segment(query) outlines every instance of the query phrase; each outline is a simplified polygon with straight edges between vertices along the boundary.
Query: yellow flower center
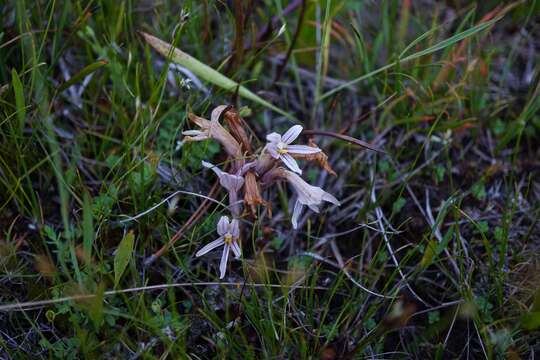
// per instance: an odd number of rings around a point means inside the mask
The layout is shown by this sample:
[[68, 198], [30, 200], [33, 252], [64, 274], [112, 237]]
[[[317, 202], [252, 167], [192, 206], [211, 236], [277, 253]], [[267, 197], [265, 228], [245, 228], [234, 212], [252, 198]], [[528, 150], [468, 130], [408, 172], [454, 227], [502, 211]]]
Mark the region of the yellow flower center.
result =
[[277, 150], [278, 154], [284, 154], [288, 152], [286, 143], [281, 142], [277, 144], [278, 149]]
[[230, 245], [233, 241], [233, 237], [232, 235], [228, 233], [229, 234], [224, 235], [224, 240], [225, 244], [229, 244]]

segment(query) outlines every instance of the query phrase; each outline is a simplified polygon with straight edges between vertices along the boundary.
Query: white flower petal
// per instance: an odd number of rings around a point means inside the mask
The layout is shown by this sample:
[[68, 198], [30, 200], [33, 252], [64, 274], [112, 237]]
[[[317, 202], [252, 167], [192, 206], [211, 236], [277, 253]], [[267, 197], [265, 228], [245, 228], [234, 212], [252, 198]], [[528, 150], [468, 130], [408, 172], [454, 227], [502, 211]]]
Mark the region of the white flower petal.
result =
[[294, 229], [297, 229], [298, 223], [298, 219], [300, 216], [304, 206], [297, 200], [295, 203], [295, 204], [291, 221]]
[[217, 230], [218, 234], [222, 236], [226, 234], [228, 232], [229, 226], [229, 220], [227, 216], [222, 216], [219, 221], [217, 225]]
[[321, 152], [320, 148], [303, 145], [288, 145], [286, 150], [290, 153], [295, 154], [312, 154], [316, 153]]
[[243, 177], [236, 175], [232, 175], [228, 173], [222, 172], [220, 176], [219, 174], [220, 183], [223, 187], [229, 191], [233, 192], [237, 192], [243, 186], [244, 182], [244, 181]]
[[210, 163], [203, 160], [201, 163], [205, 167], [213, 170], [218, 177], [221, 185], [229, 191], [233, 191], [237, 192], [241, 188], [244, 183], [243, 176], [230, 174], [221, 170], [216, 166]]
[[250, 161], [252, 162], [245, 163], [238, 172], [237, 175], [241, 176], [245, 175], [246, 172], [253, 168], [257, 165], [257, 162], [255, 161]]
[[210, 168], [210, 169], [214, 167], [216, 165], [213, 165], [213, 164], [203, 160], [201, 162], [202, 166], [207, 167], [205, 168]]
[[239, 222], [237, 219], [233, 219], [230, 224], [228, 229], [229, 233], [234, 237], [232, 238], [238, 238], [240, 234], [239, 227]]
[[339, 206], [341, 205], [339, 201], [332, 195], [326, 192], [325, 191], [322, 197], [322, 200], [333, 203], [335, 205]]
[[295, 125], [289, 129], [281, 138], [281, 141], [287, 144], [289, 144], [295, 140], [300, 134], [304, 128], [300, 125]]
[[193, 141], [200, 141], [209, 139], [209, 137], [208, 132], [204, 132], [199, 130], [189, 130], [181, 132], [184, 136], [186, 141], [188, 140]]
[[318, 212], [318, 207], [324, 201], [330, 202], [334, 204], [339, 206], [340, 202], [332, 195], [326, 192], [320, 188], [309, 184], [302, 179], [299, 175], [291, 171], [285, 170], [285, 176], [290, 184], [294, 189], [298, 196], [297, 201], [304, 205], [307, 205], [315, 211]]
[[236, 258], [239, 258], [241, 255], [241, 251], [239, 245], [235, 240], [231, 245], [231, 248], [234, 253]]
[[290, 155], [286, 153], [284, 154], [282, 154], [279, 156], [280, 158], [287, 167], [291, 170], [299, 174], [302, 174], [302, 170], [299, 167], [295, 159]]
[[227, 263], [229, 254], [230, 246], [229, 244], [225, 244], [222, 255], [220, 263], [220, 279], [223, 279], [225, 275], [227, 267]]
[[271, 133], [266, 136], [267, 141], [271, 142], [272, 143], [277, 143], [281, 141], [282, 140], [282, 136], [279, 134], [275, 132]]
[[197, 257], [199, 257], [204, 255], [214, 249], [218, 247], [224, 243], [224, 241], [223, 237], [219, 237], [219, 238], [209, 243], [201, 249], [194, 255]]
[[223, 174], [227, 174], [222, 171], [215, 165], [210, 163], [203, 160], [201, 163], [204, 167], [211, 169], [218, 177], [219, 178], [221, 178]]
[[195, 136], [202, 135], [205, 133], [199, 130], [186, 130], [182, 132], [182, 135], [187, 136]]
[[268, 143], [265, 147], [265, 149], [273, 158], [278, 159], [280, 156], [278, 152], [278, 148], [276, 144], [274, 143]]

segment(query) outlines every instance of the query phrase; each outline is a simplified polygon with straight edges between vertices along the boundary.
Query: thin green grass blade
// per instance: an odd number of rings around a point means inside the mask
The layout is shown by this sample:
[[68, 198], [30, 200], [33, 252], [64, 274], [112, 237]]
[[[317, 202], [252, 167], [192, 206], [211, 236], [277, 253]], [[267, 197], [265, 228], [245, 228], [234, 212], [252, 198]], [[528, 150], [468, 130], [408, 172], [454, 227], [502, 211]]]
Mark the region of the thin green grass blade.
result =
[[16, 110], [19, 127], [20, 136], [22, 135], [25, 119], [26, 114], [24, 93], [23, 92], [23, 86], [19, 76], [16, 70], [12, 68], [12, 83], [14, 91], [15, 99]]
[[139, 32], [151, 46], [162, 55], [168, 58], [172, 61], [187, 68], [200, 78], [225, 90], [231, 92], [238, 92], [239, 95], [247, 99], [255, 102], [288, 118], [293, 121], [298, 122], [298, 120], [292, 115], [263, 99], [242, 85], [224, 75], [188, 54], [166, 42], [158, 38], [144, 32]]
[[88, 75], [94, 72], [100, 68], [108, 64], [107, 60], [100, 60], [85, 67], [79, 72], [68, 80], [60, 85], [56, 91], [60, 92], [81, 81]]
[[83, 231], [83, 248], [85, 261], [88, 265], [91, 259], [92, 249], [93, 244], [94, 240], [93, 215], [92, 210], [92, 202], [89, 193], [85, 191], [83, 199], [83, 225], [82, 223]]
[[[410, 61], [439, 51], [457, 43], [484, 30], [500, 20], [503, 17], [501, 16], [486, 22], [479, 24], [446, 39], [432, 46], [418, 52], [412, 54], [402, 59], [395, 61], [343, 84], [327, 92], [320, 97], [320, 101], [348, 87], [387, 70], [399, 64], [402, 64]], [[410, 48], [408, 45], [406, 49]]]

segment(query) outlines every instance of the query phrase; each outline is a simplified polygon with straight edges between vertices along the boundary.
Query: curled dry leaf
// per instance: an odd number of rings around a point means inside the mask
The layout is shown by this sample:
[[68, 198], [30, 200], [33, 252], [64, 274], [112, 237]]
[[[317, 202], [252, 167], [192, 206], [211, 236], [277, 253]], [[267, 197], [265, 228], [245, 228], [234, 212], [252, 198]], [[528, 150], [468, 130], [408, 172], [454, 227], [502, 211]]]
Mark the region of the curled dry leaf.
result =
[[[317, 162], [319, 166], [320, 166], [329, 173], [334, 176], [337, 176], [336, 172], [332, 168], [328, 162], [328, 157], [323, 151], [319, 151], [319, 152], [311, 154], [294, 154], [293, 157], [301, 159], [304, 159], [308, 161], [312, 161]], [[314, 139], [309, 139], [308, 146], [316, 148], [319, 148], [317, 144], [312, 140]]]
[[200, 129], [200, 131], [204, 136], [199, 135], [194, 137], [190, 136], [183, 137], [185, 141], [200, 141], [206, 138], [212, 138], [219, 142], [224, 148], [227, 153], [241, 165], [243, 161], [241, 161], [242, 153], [240, 145], [236, 140], [219, 122], [219, 116], [224, 109], [218, 109], [222, 111], [216, 112], [217, 108], [213, 112], [211, 121], [208, 120], [190, 113], [188, 115], [189, 120], [196, 124]]
[[230, 130], [231, 135], [239, 142], [243, 149], [249, 153], [252, 153], [252, 147], [248, 136], [244, 127], [247, 126], [236, 110], [230, 107], [224, 114], [224, 118]]
[[256, 217], [256, 206], [261, 205], [268, 207], [268, 203], [261, 197], [260, 192], [260, 188], [255, 173], [252, 171], [248, 171], [244, 177], [245, 181], [244, 188], [244, 201], [250, 211], [252, 216]]

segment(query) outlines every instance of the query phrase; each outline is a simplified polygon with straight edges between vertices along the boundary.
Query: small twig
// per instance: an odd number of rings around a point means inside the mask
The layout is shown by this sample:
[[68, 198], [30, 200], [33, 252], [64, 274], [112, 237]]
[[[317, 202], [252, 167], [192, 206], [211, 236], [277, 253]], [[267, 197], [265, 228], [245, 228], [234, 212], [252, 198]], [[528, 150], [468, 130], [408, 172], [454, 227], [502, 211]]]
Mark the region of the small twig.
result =
[[306, 6], [306, 0], [301, 0], [301, 6], [296, 30], [290, 45], [285, 56], [280, 65], [279, 65], [273, 80], [274, 85], [279, 80], [289, 60], [298, 38], [303, 24]]
[[[188, 230], [198, 221], [207, 210], [211, 202], [206, 197], [203, 202], [171, 239], [168, 243], [163, 246], [156, 252], [144, 261], [144, 266], [147, 267], [153, 263], [164, 253]], [[214, 184], [208, 196], [210, 199], [216, 196], [220, 188], [218, 180]]]
[[[409, 284], [404, 273], [401, 268], [388, 238], [385, 231], [383, 221], [384, 215], [380, 206], [376, 206], [375, 209], [378, 224], [388, 251], [394, 264], [395, 265], [402, 280], [411, 293], [413, 295], [422, 303], [427, 306], [429, 306], [423, 299], [419, 297]], [[376, 204], [377, 202], [375, 190], [375, 184], [373, 184], [371, 194], [371, 200], [373, 204]], [[374, 174], [371, 170], [371, 178], [374, 183]]]
[[178, 194], [183, 194], [190, 195], [203, 198], [204, 199], [215, 203], [224, 207], [224, 208], [228, 208], [227, 205], [211, 197], [196, 193], [187, 191], [178, 190], [167, 197], [155, 205], [144, 211], [132, 217], [127, 215], [119, 215], [127, 218], [128, 219], [120, 220], [119, 223], [123, 223], [127, 222], [134, 221], [143, 216], [148, 214], [156, 209]]
[[368, 149], [381, 153], [385, 154], [387, 153], [383, 150], [363, 141], [350, 136], [329, 131], [317, 130], [304, 130], [301, 134], [310, 135], [317, 135], [333, 137]]
[[343, 271], [347, 277], [353, 284], [369, 294], [382, 298], [393, 299], [394, 297], [384, 295], [376, 293], [366, 288], [361, 284], [356, 281], [350, 274], [347, 270], [340, 254], [339, 253], [337, 257], [335, 254], [338, 263], [328, 260], [316, 253], [310, 252], [304, 252], [300, 255], [307, 256]]
[[[270, 33], [277, 25], [281, 18], [277, 15], [272, 17], [271, 21], [267, 24], [257, 33], [256, 38], [256, 43], [260, 43], [266, 39], [270, 34]], [[282, 16], [284, 17], [288, 15], [294, 11], [300, 5], [303, 0], [293, 0], [283, 11]], [[245, 51], [249, 49], [248, 47]]]

